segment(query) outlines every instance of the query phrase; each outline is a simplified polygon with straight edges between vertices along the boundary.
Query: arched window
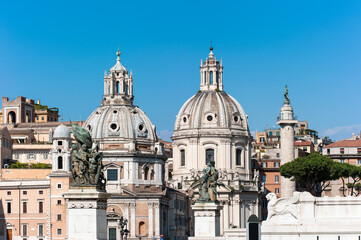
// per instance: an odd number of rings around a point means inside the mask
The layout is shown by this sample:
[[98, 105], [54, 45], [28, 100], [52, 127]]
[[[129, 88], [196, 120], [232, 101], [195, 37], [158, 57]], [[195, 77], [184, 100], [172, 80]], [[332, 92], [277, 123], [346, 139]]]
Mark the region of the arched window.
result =
[[57, 161], [58, 167], [59, 171], [61, 169], [63, 169], [63, 157], [61, 156], [58, 157], [58, 163]]
[[145, 236], [145, 224], [142, 220], [140, 223], [139, 221], [139, 235], [141, 236]]
[[219, 74], [217, 70], [216, 75], [216, 83], [218, 86], [219, 80]]
[[119, 81], [117, 81], [116, 84], [116, 93], [119, 93], [120, 89], [119, 88]]
[[236, 149], [236, 165], [239, 166], [241, 165], [242, 155], [242, 150], [240, 149]]
[[128, 84], [125, 84], [125, 94], [128, 94], [129, 96], [128, 89]]
[[108, 94], [110, 94], [110, 86], [108, 86]]
[[183, 149], [181, 150], [180, 151], [180, 161], [181, 159], [180, 164], [181, 166], [185, 166], [185, 150]]
[[16, 123], [16, 115], [14, 111], [10, 111], [12, 112], [9, 112], [8, 117], [8, 123]]
[[148, 180], [149, 178], [149, 167], [148, 166], [144, 168], [144, 180]]
[[213, 85], [213, 71], [210, 71], [210, 85]]
[[206, 85], [207, 83], [207, 71], [204, 71], [204, 79]]
[[214, 161], [214, 149], [206, 149], [206, 164], [207, 164], [212, 161]]

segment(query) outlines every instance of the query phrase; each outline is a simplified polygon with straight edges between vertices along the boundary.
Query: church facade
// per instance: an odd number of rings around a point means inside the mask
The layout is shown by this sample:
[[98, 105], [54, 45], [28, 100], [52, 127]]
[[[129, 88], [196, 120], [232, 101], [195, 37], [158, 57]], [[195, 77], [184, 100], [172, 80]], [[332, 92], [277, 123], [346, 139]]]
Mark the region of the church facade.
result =
[[218, 188], [218, 199], [223, 207], [221, 214], [221, 235], [231, 228], [245, 228], [248, 217], [253, 214], [258, 215], [258, 176], [251, 171], [251, 144], [252, 138], [249, 130], [247, 116], [239, 103], [231, 96], [224, 91], [223, 67], [222, 62], [217, 60], [214, 55], [212, 46], [207, 59], [201, 62], [200, 71], [200, 90], [183, 104], [176, 118], [174, 132], [172, 137], [173, 143], [173, 174], [174, 186], [189, 192], [194, 201], [198, 196], [198, 189], [194, 187], [203, 170], [210, 161], [215, 161], [215, 166], [219, 173], [219, 179], [226, 186]]

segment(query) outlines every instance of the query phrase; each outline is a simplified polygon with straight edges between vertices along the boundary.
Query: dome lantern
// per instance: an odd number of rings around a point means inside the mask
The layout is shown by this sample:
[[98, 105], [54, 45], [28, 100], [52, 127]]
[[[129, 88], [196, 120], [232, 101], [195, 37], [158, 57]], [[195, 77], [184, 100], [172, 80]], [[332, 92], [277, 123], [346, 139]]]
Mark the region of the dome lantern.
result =
[[201, 73], [201, 79], [200, 90], [203, 91], [223, 91], [223, 67], [219, 62], [214, 56], [213, 51], [213, 47], [211, 44], [210, 51], [208, 57], [205, 61], [201, 61], [200, 71]]
[[119, 49], [116, 54], [117, 55], [116, 64], [110, 69], [109, 74], [105, 73], [104, 78], [104, 93], [103, 98], [102, 105], [125, 105], [132, 106], [134, 97], [133, 94], [133, 79], [132, 74], [129, 75], [127, 70], [121, 63], [120, 54], [121, 56]]

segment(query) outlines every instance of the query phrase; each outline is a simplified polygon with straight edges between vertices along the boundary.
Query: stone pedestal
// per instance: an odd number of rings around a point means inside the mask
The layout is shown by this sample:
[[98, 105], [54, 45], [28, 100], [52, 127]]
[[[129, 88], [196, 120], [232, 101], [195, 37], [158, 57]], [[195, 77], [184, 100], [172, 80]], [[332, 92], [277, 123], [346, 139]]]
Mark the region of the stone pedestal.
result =
[[192, 210], [194, 211], [195, 231], [195, 238], [213, 238], [219, 236], [220, 236], [220, 211], [223, 207], [216, 203], [211, 202], [213, 203], [195, 203], [195, 205], [192, 205]]
[[67, 208], [67, 235], [69, 240], [82, 240], [86, 239], [103, 240], [107, 240], [107, 222], [106, 211], [108, 194], [104, 191], [99, 190], [94, 187], [80, 187], [76, 188], [71, 188], [69, 192], [62, 194], [66, 200]]

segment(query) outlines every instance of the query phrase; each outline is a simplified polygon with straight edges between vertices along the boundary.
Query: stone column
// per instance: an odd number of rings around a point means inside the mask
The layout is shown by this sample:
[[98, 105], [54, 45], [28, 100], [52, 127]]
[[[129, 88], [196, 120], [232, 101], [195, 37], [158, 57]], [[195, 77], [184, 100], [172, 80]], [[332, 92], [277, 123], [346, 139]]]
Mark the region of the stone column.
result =
[[104, 191], [100, 191], [94, 187], [80, 187], [78, 188], [72, 188], [67, 192], [63, 194], [64, 198], [66, 199], [67, 215], [66, 224], [67, 222], [67, 235], [69, 240], [79, 240], [88, 239], [107, 240], [107, 220], [106, 211], [108, 194]]
[[130, 236], [132, 237], [136, 237], [136, 230], [135, 221], [136, 223], [135, 218], [136, 218], [135, 213], [135, 208], [136, 204], [135, 203], [131, 203], [131, 225]]
[[[279, 121], [278, 124], [280, 125], [281, 129], [280, 133], [281, 137], [280, 141], [281, 147], [281, 165], [282, 165], [293, 160], [294, 160], [294, 126], [297, 122], [293, 120], [293, 121], [289, 123], [289, 121]], [[293, 193], [296, 189], [295, 184], [295, 182], [281, 176], [281, 196], [284, 197], [292, 197]]]
[[153, 203], [148, 203], [148, 208], [149, 206], [148, 213], [148, 227], [149, 225], [148, 235], [149, 237], [153, 237]]
[[[293, 109], [290, 105], [290, 101], [288, 97], [288, 93], [287, 86], [285, 86], [285, 94], [284, 92], [285, 99], [284, 104], [281, 109], [277, 124], [281, 127], [280, 134], [281, 156], [281, 165], [282, 165], [291, 161], [294, 160], [295, 155], [294, 150], [294, 127], [298, 121], [294, 119], [293, 113]], [[296, 189], [295, 182], [285, 178], [281, 176], [281, 197], [292, 197], [293, 193]]]
[[223, 213], [224, 211], [224, 228], [227, 229], [229, 228], [229, 202], [227, 199], [224, 204]]
[[158, 238], [160, 234], [160, 208], [159, 203], [156, 203], [154, 204], [155, 208], [155, 236]]

